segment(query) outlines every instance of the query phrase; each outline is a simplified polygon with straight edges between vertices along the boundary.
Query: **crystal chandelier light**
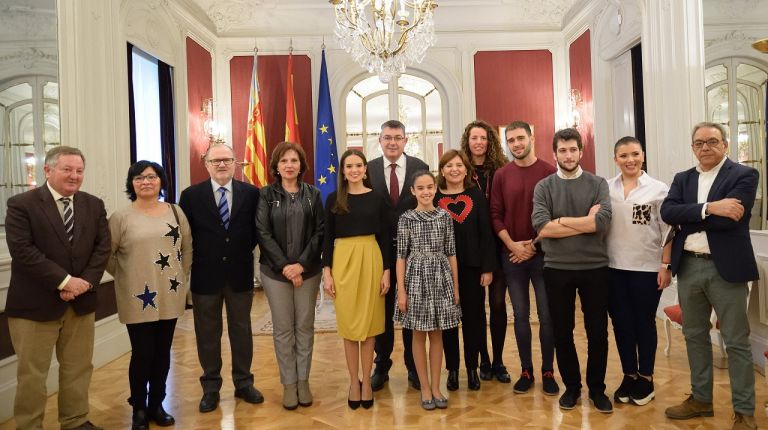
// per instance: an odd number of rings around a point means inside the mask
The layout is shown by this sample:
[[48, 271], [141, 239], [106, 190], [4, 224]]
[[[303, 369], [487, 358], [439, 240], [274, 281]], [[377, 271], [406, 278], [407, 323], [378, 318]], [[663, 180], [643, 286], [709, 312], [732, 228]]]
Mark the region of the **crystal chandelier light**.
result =
[[355, 61], [372, 73], [377, 73], [381, 81], [385, 83], [405, 72], [406, 65], [422, 61], [428, 48], [435, 43], [433, 13], [437, 5], [437, 0], [328, 0], [335, 8], [335, 35], [341, 47], [351, 55]]

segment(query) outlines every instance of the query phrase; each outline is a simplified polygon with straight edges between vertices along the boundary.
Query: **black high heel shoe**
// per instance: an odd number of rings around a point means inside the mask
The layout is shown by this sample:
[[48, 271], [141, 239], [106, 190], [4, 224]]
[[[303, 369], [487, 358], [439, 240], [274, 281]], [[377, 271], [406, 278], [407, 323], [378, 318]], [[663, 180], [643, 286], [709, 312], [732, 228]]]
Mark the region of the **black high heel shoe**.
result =
[[360, 403], [363, 408], [365, 409], [369, 409], [372, 407], [374, 403], [373, 395], [372, 393], [372, 398], [368, 400], [362, 400], [362, 382], [361, 384], [361, 399]]
[[[361, 400], [353, 400], [349, 399], [349, 395], [348, 396], [348, 406], [353, 410], [355, 410], [359, 408], [361, 404]], [[361, 391], [362, 389], [362, 384], [360, 381]], [[350, 388], [350, 392], [349, 394], [351, 394], [351, 390]]]

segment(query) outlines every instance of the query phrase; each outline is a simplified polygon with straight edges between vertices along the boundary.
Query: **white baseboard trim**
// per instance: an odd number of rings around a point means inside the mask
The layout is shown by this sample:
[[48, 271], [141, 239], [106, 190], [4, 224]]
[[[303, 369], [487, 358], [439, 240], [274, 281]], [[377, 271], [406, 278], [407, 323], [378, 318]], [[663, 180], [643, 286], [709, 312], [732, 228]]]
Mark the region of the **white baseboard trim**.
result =
[[[125, 326], [118, 321], [117, 314], [97, 321], [95, 329], [95, 338], [93, 362], [94, 367], [98, 368], [117, 358], [130, 350], [130, 343]], [[13, 417], [13, 408], [16, 386], [17, 359], [15, 355], [0, 361], [0, 423]], [[47, 387], [49, 395], [54, 394], [58, 389], [58, 374], [59, 364], [54, 354], [47, 381]]]

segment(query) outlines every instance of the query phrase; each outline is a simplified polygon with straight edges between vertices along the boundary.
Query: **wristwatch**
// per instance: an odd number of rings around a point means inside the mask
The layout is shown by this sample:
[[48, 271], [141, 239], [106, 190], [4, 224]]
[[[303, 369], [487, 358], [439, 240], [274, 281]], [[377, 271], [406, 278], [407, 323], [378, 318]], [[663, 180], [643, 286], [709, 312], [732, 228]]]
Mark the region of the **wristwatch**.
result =
[[662, 263], [661, 266], [662, 269], [670, 270], [671, 272], [672, 268], [672, 265], [668, 263]]

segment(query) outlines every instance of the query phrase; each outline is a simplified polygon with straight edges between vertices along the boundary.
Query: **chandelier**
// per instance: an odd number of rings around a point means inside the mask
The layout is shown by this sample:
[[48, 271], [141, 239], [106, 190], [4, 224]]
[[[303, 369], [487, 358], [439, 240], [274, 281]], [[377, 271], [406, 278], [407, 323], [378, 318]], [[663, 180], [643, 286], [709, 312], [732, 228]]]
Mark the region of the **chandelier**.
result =
[[428, 48], [435, 44], [433, 11], [437, 6], [437, 0], [328, 0], [335, 8], [335, 35], [341, 47], [352, 56], [355, 61], [372, 73], [377, 73], [381, 81], [385, 83], [405, 72], [406, 65], [422, 61]]

